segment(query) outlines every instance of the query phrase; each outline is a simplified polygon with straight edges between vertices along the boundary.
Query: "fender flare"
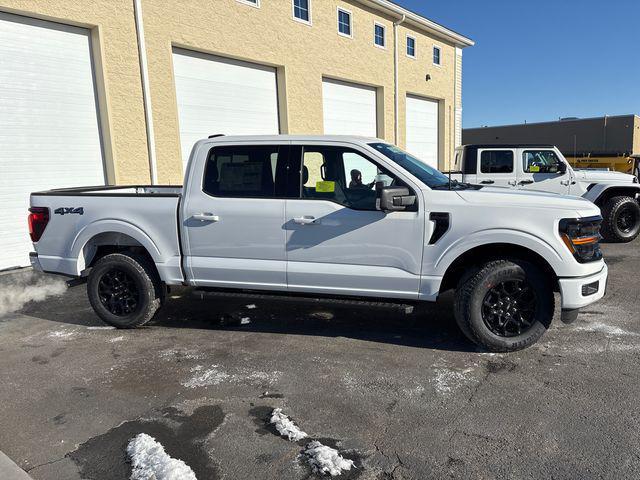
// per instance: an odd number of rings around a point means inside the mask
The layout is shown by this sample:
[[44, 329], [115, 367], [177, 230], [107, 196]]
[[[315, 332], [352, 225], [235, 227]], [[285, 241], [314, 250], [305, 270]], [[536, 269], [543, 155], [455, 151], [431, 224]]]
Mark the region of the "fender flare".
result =
[[560, 253], [547, 242], [541, 238], [527, 232], [515, 230], [503, 229], [489, 229], [476, 232], [466, 236], [449, 245], [447, 249], [443, 251], [434, 264], [434, 269], [440, 275], [444, 275], [452, 264], [460, 257], [474, 248], [493, 245], [506, 244], [524, 248], [533, 252], [544, 259], [558, 276], [563, 276], [561, 275], [565, 262]]
[[588, 191], [583, 195], [583, 199], [584, 198], [594, 203], [594, 204], [600, 200], [604, 194], [613, 189], [619, 189], [627, 191], [635, 191], [636, 194], [640, 194], [640, 184], [628, 183], [624, 183], [622, 184], [596, 184]]
[[70, 256], [77, 259], [77, 269], [78, 275], [85, 267], [85, 259], [82, 253], [87, 244], [96, 236], [105, 233], [117, 233], [126, 235], [132, 238], [142, 245], [150, 255], [155, 263], [162, 263], [161, 253], [154, 241], [142, 230], [138, 227], [126, 221], [113, 219], [104, 219], [89, 224], [80, 230], [75, 237], [71, 247]]

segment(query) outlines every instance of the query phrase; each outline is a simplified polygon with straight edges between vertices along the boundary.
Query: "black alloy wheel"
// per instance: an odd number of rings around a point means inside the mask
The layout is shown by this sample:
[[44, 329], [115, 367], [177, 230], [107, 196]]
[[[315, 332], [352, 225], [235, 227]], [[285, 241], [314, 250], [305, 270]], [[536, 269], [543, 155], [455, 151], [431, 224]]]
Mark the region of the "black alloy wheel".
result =
[[101, 303], [108, 311], [114, 315], [122, 317], [129, 315], [135, 312], [139, 305], [140, 299], [140, 293], [135, 281], [131, 276], [122, 270], [113, 268], [104, 273], [98, 283], [98, 295]]
[[618, 212], [616, 223], [621, 232], [628, 234], [637, 228], [638, 223], [640, 223], [640, 216], [637, 209], [634, 208], [630, 205], [626, 205], [622, 210]]
[[525, 280], [513, 280], [502, 282], [495, 285], [486, 293], [482, 306], [482, 319], [491, 332], [501, 337], [514, 337], [527, 332], [536, 321], [537, 307], [537, 298], [534, 290]]

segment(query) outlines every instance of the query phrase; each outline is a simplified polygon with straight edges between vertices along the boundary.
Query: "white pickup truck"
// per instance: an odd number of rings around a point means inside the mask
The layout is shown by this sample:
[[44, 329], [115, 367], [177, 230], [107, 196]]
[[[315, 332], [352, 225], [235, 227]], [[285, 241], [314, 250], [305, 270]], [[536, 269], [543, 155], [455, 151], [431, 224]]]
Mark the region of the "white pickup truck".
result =
[[603, 221], [600, 233], [607, 242], [632, 242], [640, 233], [640, 185], [636, 176], [619, 172], [590, 169], [574, 170], [557, 148], [550, 145], [483, 145], [475, 144], [460, 146], [456, 151], [453, 179], [476, 184], [509, 187], [515, 189], [534, 190], [582, 197], [596, 204], [602, 211]]
[[576, 319], [578, 309], [603, 298], [608, 273], [599, 248], [600, 210], [588, 200], [541, 193], [451, 183], [445, 175], [381, 139], [339, 136], [218, 136], [197, 142], [191, 154], [183, 186], [88, 187], [32, 193], [29, 226], [35, 250], [31, 255], [32, 266], [39, 270], [87, 279], [88, 298], [99, 318], [121, 329], [139, 326], [150, 320], [163, 302], [168, 286], [183, 285], [211, 291], [262, 292], [292, 296], [298, 295], [407, 304], [436, 300], [444, 291], [455, 289], [454, 315], [461, 329], [472, 341], [492, 351], [518, 350], [536, 342], [549, 326], [554, 314], [554, 291], [561, 293], [562, 318], [566, 323]]

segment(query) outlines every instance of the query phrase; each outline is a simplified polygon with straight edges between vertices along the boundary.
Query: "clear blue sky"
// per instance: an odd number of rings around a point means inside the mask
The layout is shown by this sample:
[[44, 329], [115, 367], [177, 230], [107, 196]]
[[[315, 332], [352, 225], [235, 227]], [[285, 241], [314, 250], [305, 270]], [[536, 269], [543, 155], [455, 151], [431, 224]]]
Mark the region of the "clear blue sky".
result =
[[463, 55], [463, 126], [470, 127], [551, 120], [569, 116], [586, 117], [593, 116], [640, 113], [640, 0], [394, 0], [402, 5], [475, 40], [476, 45], [465, 49]]

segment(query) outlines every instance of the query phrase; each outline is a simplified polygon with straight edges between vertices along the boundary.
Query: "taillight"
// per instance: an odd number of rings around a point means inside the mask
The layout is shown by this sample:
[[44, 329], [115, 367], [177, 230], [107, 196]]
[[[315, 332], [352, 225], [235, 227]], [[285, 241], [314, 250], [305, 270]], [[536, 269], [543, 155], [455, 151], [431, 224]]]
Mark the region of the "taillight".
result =
[[32, 242], [37, 242], [41, 237], [46, 227], [49, 220], [49, 209], [45, 207], [32, 207], [29, 209], [30, 215], [29, 213], [28, 219], [29, 231]]
[[560, 234], [563, 241], [579, 263], [583, 263], [600, 260], [602, 256], [599, 243], [601, 237], [599, 233], [602, 218], [598, 216], [578, 219], [563, 219], [560, 223]]

